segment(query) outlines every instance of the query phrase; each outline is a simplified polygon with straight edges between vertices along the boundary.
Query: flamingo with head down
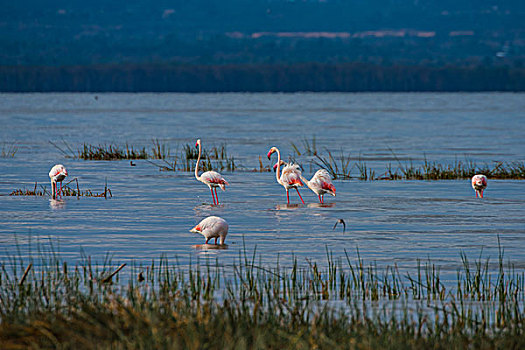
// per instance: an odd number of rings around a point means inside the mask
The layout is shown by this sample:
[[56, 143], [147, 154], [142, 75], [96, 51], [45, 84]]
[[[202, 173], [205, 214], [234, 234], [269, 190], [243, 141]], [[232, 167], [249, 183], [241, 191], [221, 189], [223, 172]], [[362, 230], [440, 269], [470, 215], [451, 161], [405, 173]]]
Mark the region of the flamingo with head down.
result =
[[487, 186], [488, 185], [486, 176], [481, 174], [478, 174], [473, 176], [472, 181], [471, 179], [472, 186], [476, 193], [476, 197], [484, 198], [483, 197], [483, 192], [484, 190]]
[[215, 238], [215, 245], [217, 245], [217, 239], [220, 238], [220, 245], [224, 245], [225, 239], [228, 232], [229, 227], [227, 222], [222, 218], [215, 216], [209, 216], [201, 221], [201, 222], [189, 231], [193, 233], [198, 233], [202, 234], [205, 238], [205, 244], [208, 244], [208, 242], [211, 238]]
[[319, 169], [309, 181], [301, 176], [301, 178], [311, 190], [318, 195], [319, 200], [321, 204], [324, 204], [324, 194], [327, 193], [331, 194], [332, 196], [336, 196], [336, 190], [334, 185], [332, 184], [331, 177], [327, 170], [323, 169]]
[[[220, 187], [225, 192], [225, 185], [230, 185], [222, 176], [222, 175], [217, 172], [213, 171], [207, 171], [201, 174], [201, 176], [198, 175], [199, 164], [201, 156], [201, 148], [202, 148], [200, 139], [198, 139], [195, 146], [198, 147], [199, 151], [197, 160], [195, 168], [195, 176], [197, 180], [202, 182], [209, 187], [211, 192], [214, 205], [218, 205], [219, 203], [217, 192], [217, 187]], [[215, 189], [215, 195], [213, 194]]]
[[62, 165], [60, 164], [56, 164], [58, 165], [53, 166], [49, 173], [49, 176], [51, 180], [52, 194], [52, 198], [56, 200], [57, 192], [57, 182], [61, 183], [60, 184], [60, 189], [58, 192], [59, 196], [62, 192], [62, 182], [68, 175], [66, 168]]
[[267, 155], [268, 159], [271, 159], [271, 154], [277, 152], [278, 157], [276, 173], [276, 181], [280, 184], [285, 188], [287, 196], [287, 204], [290, 204], [289, 195], [289, 189], [295, 188], [303, 204], [305, 203], [298, 190], [298, 187], [304, 186], [300, 179], [301, 175], [301, 172], [298, 165], [294, 164], [287, 164], [283, 169], [281, 174], [280, 170], [281, 160], [280, 151], [276, 147], [272, 147], [269, 151]]

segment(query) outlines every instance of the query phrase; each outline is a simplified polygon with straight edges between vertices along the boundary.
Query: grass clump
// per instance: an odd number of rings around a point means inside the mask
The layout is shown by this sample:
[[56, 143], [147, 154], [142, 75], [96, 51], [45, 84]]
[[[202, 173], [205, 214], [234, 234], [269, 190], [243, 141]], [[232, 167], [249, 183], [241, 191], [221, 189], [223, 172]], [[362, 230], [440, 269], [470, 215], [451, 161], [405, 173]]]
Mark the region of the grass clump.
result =
[[0, 154], [1, 159], [2, 158], [14, 158], [14, 157], [18, 151], [18, 146], [14, 143], [3, 142]]
[[[96, 192], [90, 189], [81, 190], [77, 178], [75, 178], [70, 181], [62, 185], [62, 191], [60, 192], [60, 196], [67, 197], [103, 197], [107, 199], [112, 197], [112, 193], [110, 187], [109, 189], [106, 182], [103, 192]], [[12, 191], [9, 195], [12, 196], [50, 196], [51, 192], [44, 186], [38, 185], [36, 181], [33, 189], [17, 189]], [[40, 190], [36, 188], [40, 186]]]
[[[212, 146], [210, 149], [202, 148], [201, 160], [199, 166], [201, 171], [208, 171], [212, 170], [221, 171], [234, 171], [237, 169], [234, 157], [229, 155], [224, 144], [217, 146]], [[152, 162], [151, 163], [156, 166], [162, 171], [195, 171], [195, 164], [198, 157], [198, 149], [191, 144], [186, 144], [182, 146], [180, 154], [169, 160], [167, 159], [162, 159], [163, 163], [159, 164]]]
[[311, 141], [305, 138], [303, 138], [301, 142], [302, 144], [303, 151], [293, 142], [291, 142], [291, 145], [294, 151], [297, 156], [305, 155], [310, 156], [315, 156], [318, 154], [316, 144], [316, 139], [314, 134]]
[[4, 347], [71, 347], [81, 345], [86, 348], [203, 348], [218, 349], [251, 348], [413, 348], [456, 348], [460, 347], [521, 348], [525, 347], [524, 275], [503, 264], [503, 257], [500, 249], [499, 271], [488, 271], [489, 264], [480, 259], [472, 265], [465, 257], [451, 288], [445, 286], [439, 274], [439, 269], [429, 261], [418, 265], [417, 273], [403, 277], [395, 266], [381, 271], [373, 264], [367, 267], [358, 255], [355, 262], [347, 255], [338, 259], [328, 252], [325, 268], [311, 260], [304, 268], [295, 260], [292, 266], [257, 266], [254, 252], [252, 258], [245, 253], [233, 265], [223, 266], [218, 263], [198, 264], [183, 268], [163, 257], [147, 266], [132, 264], [126, 271], [124, 263], [118, 268], [108, 258], [101, 266], [86, 259], [72, 267], [54, 255], [45, 255], [37, 261], [25, 261], [19, 258], [3, 261], [0, 271], [0, 341]]
[[[394, 153], [394, 157], [397, 161], [399, 167], [395, 168], [389, 163], [385, 171], [379, 174], [373, 169], [360, 157], [356, 159], [353, 164], [350, 155], [345, 155], [341, 149], [340, 156], [334, 156], [331, 151], [326, 150], [327, 155], [322, 155], [318, 154], [311, 162], [316, 165], [326, 169], [334, 179], [348, 179], [355, 178], [366, 181], [370, 180], [447, 180], [468, 179], [477, 174], [483, 174], [492, 179], [525, 179], [525, 162], [504, 162], [498, 161], [492, 166], [487, 165], [479, 166], [472, 161], [466, 160], [464, 162], [456, 160], [453, 164], [441, 164], [427, 160], [426, 157], [421, 165], [415, 165], [411, 160], [409, 163], [400, 161]], [[357, 176], [352, 176], [352, 169], [357, 169], [358, 173]]]
[[147, 159], [148, 157], [144, 146], [142, 149], [136, 149], [132, 146], [126, 144], [125, 148], [121, 148], [116, 145], [99, 145], [97, 146], [89, 144], [84, 144], [83, 147], [78, 150], [78, 154], [77, 158], [85, 160], [120, 160], [124, 159], [128, 160], [133, 159]]

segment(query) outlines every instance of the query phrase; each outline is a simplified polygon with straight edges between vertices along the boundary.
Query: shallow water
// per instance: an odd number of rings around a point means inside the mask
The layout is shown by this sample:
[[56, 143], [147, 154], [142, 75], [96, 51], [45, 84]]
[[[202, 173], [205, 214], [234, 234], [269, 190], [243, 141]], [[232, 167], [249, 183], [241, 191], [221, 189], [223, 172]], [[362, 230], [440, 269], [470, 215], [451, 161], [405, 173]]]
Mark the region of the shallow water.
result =
[[[325, 206], [318, 205], [316, 196], [307, 189], [300, 190], [307, 205], [301, 205], [296, 193], [289, 193], [293, 204], [287, 207], [284, 189], [276, 183], [274, 173], [222, 172], [231, 184], [224, 193], [219, 190], [220, 206], [212, 207], [210, 191], [188, 172], [161, 172], [147, 161], [134, 161], [138, 165], [132, 168], [128, 161], [82, 161], [65, 158], [49, 141], [78, 148], [83, 142], [92, 144], [112, 143], [151, 147], [151, 138], [157, 138], [169, 145], [173, 154], [200, 137], [205, 146], [226, 144], [228, 152], [245, 169], [258, 168], [260, 155], [265, 165], [273, 164], [264, 157], [271, 146], [278, 146], [285, 157], [293, 154], [291, 142], [298, 144], [315, 136], [318, 150], [331, 149], [362, 157], [371, 166], [383, 172], [388, 163], [397, 164], [392, 152], [401, 160], [411, 160], [418, 166], [424, 157], [447, 164], [466, 159], [482, 164], [494, 161], [525, 161], [525, 94], [133, 94], [1, 94], [0, 103], [1, 142], [14, 142], [19, 148], [14, 158], [0, 158], [0, 255], [16, 255], [17, 245], [23, 255], [36, 254], [37, 244], [48, 246], [51, 241], [62, 256], [77, 262], [82, 251], [100, 262], [108, 251], [117, 262], [135, 261], [146, 263], [164, 254], [169, 258], [176, 256], [182, 267], [198, 259], [219, 259], [221, 264], [230, 265], [245, 248], [251, 254], [255, 248], [262, 265], [289, 264], [295, 256], [300, 264], [306, 264], [306, 258], [322, 263], [326, 261], [326, 250], [332, 251], [336, 258], [344, 257], [344, 250], [355, 260], [357, 247], [362, 259], [382, 266], [397, 263], [401, 268], [414, 269], [417, 259], [430, 259], [451, 277], [461, 262], [460, 251], [475, 259], [481, 253], [497, 264], [499, 235], [506, 257], [518, 267], [525, 268], [525, 181], [490, 180], [483, 200], [476, 199], [468, 181], [335, 181], [337, 197], [325, 196]], [[103, 190], [106, 178], [114, 198], [68, 198], [56, 202], [44, 197], [5, 196], [17, 188], [33, 188], [35, 180], [49, 188], [47, 172], [56, 163], [66, 164], [71, 178], [78, 177], [82, 189]], [[208, 214], [224, 217], [230, 224], [226, 250], [195, 250], [192, 245], [204, 243], [203, 237], [187, 231]], [[332, 229], [339, 217], [347, 221], [346, 233], [339, 227]], [[305, 174], [308, 178], [317, 169], [305, 166]]]

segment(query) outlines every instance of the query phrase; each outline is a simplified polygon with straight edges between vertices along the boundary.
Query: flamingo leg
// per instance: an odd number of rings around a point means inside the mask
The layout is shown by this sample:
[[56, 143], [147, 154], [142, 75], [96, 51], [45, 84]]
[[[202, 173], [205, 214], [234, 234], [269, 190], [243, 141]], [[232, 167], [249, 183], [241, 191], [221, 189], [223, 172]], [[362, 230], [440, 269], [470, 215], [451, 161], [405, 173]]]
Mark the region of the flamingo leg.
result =
[[59, 192], [61, 197], [62, 195], [62, 182], [60, 182], [60, 191]]
[[215, 187], [215, 195], [217, 203], [218, 206], [219, 204], [219, 203], [217, 191], [217, 187]]
[[321, 195], [318, 195], [319, 201], [321, 205], [323, 203], [321, 197]]
[[215, 245], [217, 245], [217, 238], [219, 237], [215, 237]]
[[208, 244], [208, 242], [210, 238], [206, 238], [205, 243], [206, 244]]
[[483, 191], [484, 190], [480, 191], [480, 198], [483, 198]]
[[210, 187], [211, 194], [212, 196], [213, 204], [216, 205], [216, 203], [214, 195], [213, 188]]
[[297, 187], [295, 188], [303, 204], [305, 204], [304, 201], [301, 196], [299, 192]]
[[289, 194], [288, 190], [286, 190], [287, 198], [287, 202], [288, 206], [290, 203], [289, 198]]

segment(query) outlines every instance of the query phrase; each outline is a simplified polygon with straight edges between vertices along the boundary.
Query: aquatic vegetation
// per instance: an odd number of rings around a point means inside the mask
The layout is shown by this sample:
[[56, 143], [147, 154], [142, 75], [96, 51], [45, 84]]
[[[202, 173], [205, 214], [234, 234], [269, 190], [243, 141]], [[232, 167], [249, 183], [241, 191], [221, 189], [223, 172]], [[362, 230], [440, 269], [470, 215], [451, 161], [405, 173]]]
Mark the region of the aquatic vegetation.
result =
[[[70, 181], [62, 185], [62, 191], [60, 192], [60, 196], [69, 197], [97, 197], [112, 198], [112, 193], [106, 182], [103, 192], [95, 192], [90, 189], [80, 190], [78, 180], [79, 179], [75, 178]], [[17, 189], [12, 191], [9, 195], [12, 196], [50, 196], [51, 194], [45, 186], [39, 185], [35, 181], [35, 185], [33, 189]], [[74, 182], [76, 184], [76, 188], [69, 185]], [[38, 186], [40, 186], [40, 190], [36, 190]]]
[[132, 146], [126, 144], [125, 148], [121, 148], [116, 145], [99, 145], [97, 146], [89, 144], [84, 144], [83, 147], [78, 150], [77, 158], [85, 160], [106, 160], [139, 159], [147, 159], [148, 157], [144, 146], [142, 149], [136, 149]]
[[150, 158], [157, 159], [166, 159], [170, 157], [170, 149], [168, 145], [164, 143], [163, 143], [158, 139], [153, 139], [152, 142], [153, 144], [152, 149], [152, 153], [150, 157]]
[[[217, 146], [213, 146], [209, 149], [203, 148], [202, 151], [200, 166], [200, 170], [205, 172], [206, 171], [214, 170], [219, 171], [234, 171], [237, 169], [234, 157], [229, 155], [224, 144]], [[156, 166], [162, 171], [195, 171], [195, 165], [198, 155], [198, 149], [192, 144], [186, 144], [182, 146], [181, 154], [168, 158], [162, 158], [163, 163], [159, 164], [154, 162], [149, 162]]]
[[314, 164], [327, 170], [330, 174], [333, 179], [350, 179], [351, 177], [350, 156], [351, 155], [345, 156], [342, 150], [340, 152], [340, 156], [336, 158], [330, 150], [326, 150], [329, 156], [324, 156], [317, 154], [314, 156], [316, 157], [313, 161]]
[[314, 134], [311, 141], [305, 138], [303, 138], [301, 142], [304, 150], [305, 151], [301, 151], [297, 145], [293, 142], [291, 142], [291, 145], [294, 150], [295, 154], [298, 156], [305, 155], [312, 156], [316, 156], [317, 154], [316, 139]]
[[255, 250], [251, 256], [244, 251], [233, 265], [223, 266], [218, 263], [196, 264], [184, 269], [164, 256], [146, 266], [134, 264], [115, 264], [107, 257], [103, 264], [92, 263], [90, 258], [85, 257], [73, 267], [53, 252], [43, 252], [37, 259], [3, 258], [0, 270], [0, 340], [4, 347], [71, 347], [81, 345], [88, 348], [247, 348], [431, 348], [472, 347], [521, 348], [525, 347], [524, 274], [503, 261], [503, 254], [500, 250], [498, 271], [489, 271], [489, 261], [480, 259], [472, 263], [462, 254], [463, 263], [450, 287], [446, 286], [440, 277], [439, 268], [431, 262], [419, 262], [415, 273], [403, 277], [395, 265], [380, 271], [374, 263], [367, 267], [357, 252], [353, 259], [347, 252], [343, 258], [336, 258], [327, 250], [327, 266], [308, 260], [305, 266], [295, 260], [289, 268], [277, 264], [271, 267], [257, 265]]
[[[398, 161], [398, 168], [394, 170], [390, 162], [385, 171], [379, 174], [368, 166], [366, 162], [359, 157], [352, 163], [352, 158], [341, 151], [339, 156], [334, 156], [331, 151], [326, 150], [327, 156], [318, 154], [311, 162], [326, 169], [334, 179], [347, 179], [356, 178], [360, 180], [436, 180], [469, 179], [476, 174], [483, 174], [492, 179], [525, 179], [525, 162], [493, 162], [493, 166], [486, 165], [480, 166], [469, 160], [461, 161], [456, 160], [453, 164], [441, 164], [424, 159], [423, 164], [419, 165], [415, 165], [412, 161], [408, 162], [401, 162], [394, 153], [393, 157]], [[351, 173], [355, 167], [358, 171], [358, 175], [353, 177]]]
[[18, 146], [14, 143], [3, 142], [0, 154], [1, 159], [2, 158], [14, 158], [15, 155], [18, 151]]

